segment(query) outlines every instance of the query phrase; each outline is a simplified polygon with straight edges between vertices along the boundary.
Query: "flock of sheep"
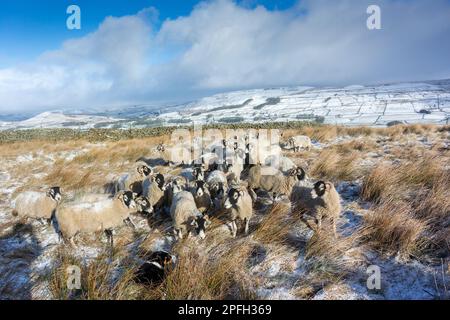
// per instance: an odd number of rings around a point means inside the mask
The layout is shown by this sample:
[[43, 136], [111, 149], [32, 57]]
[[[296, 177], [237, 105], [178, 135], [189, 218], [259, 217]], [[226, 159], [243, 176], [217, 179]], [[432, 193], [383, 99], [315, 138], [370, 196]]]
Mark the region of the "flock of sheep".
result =
[[[210, 217], [222, 212], [234, 238], [237, 234], [238, 228], [236, 222], [243, 221], [245, 235], [249, 230], [249, 222], [253, 214], [253, 206], [258, 197], [266, 193], [275, 201], [284, 198], [289, 198], [308, 227], [315, 231], [321, 229], [323, 220], [329, 221], [335, 230], [335, 222], [341, 211], [339, 196], [331, 182], [323, 181], [311, 182], [304, 169], [297, 167], [288, 157], [272, 154], [252, 160], [254, 141], [258, 141], [259, 137], [247, 134], [243, 137], [237, 136], [230, 140], [222, 140], [219, 144], [209, 148], [208, 152], [202, 152], [201, 157], [189, 164], [177, 164], [175, 168], [179, 169], [176, 175], [158, 172], [146, 162], [138, 162], [136, 170], [117, 179], [109, 193], [101, 194], [86, 194], [76, 199], [61, 201], [64, 195], [60, 187], [52, 187], [45, 193], [30, 191], [23, 192], [15, 198], [12, 215], [56, 222], [55, 226], [64, 241], [68, 241], [75, 247], [74, 238], [79, 233], [105, 232], [113, 245], [112, 230], [126, 223], [134, 227], [131, 214], [136, 212], [147, 215], [149, 219], [160, 217], [171, 217], [175, 239], [181, 239], [186, 235], [193, 234], [203, 239], [210, 224]], [[281, 147], [297, 151], [301, 148], [309, 149], [311, 145], [310, 139], [304, 136], [290, 137]], [[277, 156], [277, 167], [269, 164]], [[161, 143], [157, 149], [164, 152], [165, 148]]]

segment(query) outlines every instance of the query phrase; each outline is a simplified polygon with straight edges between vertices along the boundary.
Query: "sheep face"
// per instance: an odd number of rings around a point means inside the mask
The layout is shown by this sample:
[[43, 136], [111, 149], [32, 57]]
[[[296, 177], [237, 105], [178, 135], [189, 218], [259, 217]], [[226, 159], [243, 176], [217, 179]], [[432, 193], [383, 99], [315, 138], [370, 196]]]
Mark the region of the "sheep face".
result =
[[149, 175], [153, 174], [153, 169], [145, 165], [141, 165], [137, 167], [137, 172], [143, 177], [149, 176]]
[[158, 152], [163, 152], [165, 151], [165, 147], [163, 143], [159, 143], [161, 144], [158, 144], [157, 149]]
[[224, 187], [222, 182], [217, 182], [210, 185], [209, 186], [209, 190], [212, 198], [214, 199], [218, 199], [223, 197], [224, 193]]
[[201, 167], [195, 167], [193, 170], [193, 175], [195, 179], [195, 180], [199, 181], [203, 181], [204, 179], [204, 173]]
[[196, 181], [196, 196], [201, 197], [206, 191], [207, 184], [203, 181]]
[[53, 200], [57, 202], [59, 202], [61, 199], [61, 188], [59, 187], [53, 187], [48, 190], [47, 195], [49, 197]]
[[127, 208], [131, 209], [135, 209], [136, 207], [136, 203], [133, 198], [133, 193], [130, 191], [123, 191], [125, 192], [120, 192], [117, 196], [117, 197]]
[[304, 169], [300, 167], [295, 167], [295, 168], [290, 169], [288, 174], [291, 176], [296, 176], [296, 178], [300, 181], [304, 180], [306, 177], [306, 173]]
[[175, 180], [170, 183], [170, 188], [172, 189], [172, 193], [174, 194], [180, 192], [184, 190], [183, 186], [182, 186], [178, 180]]
[[322, 197], [328, 192], [329, 192], [334, 189], [334, 187], [332, 183], [330, 182], [319, 181], [315, 183], [314, 186], [313, 190], [311, 191], [311, 195], [313, 199], [320, 197]]
[[142, 196], [135, 199], [136, 205], [139, 212], [152, 213], [153, 209], [149, 201], [146, 197], [145, 197]]
[[195, 230], [198, 236], [202, 239], [204, 239], [206, 236], [206, 232], [207, 226], [208, 228], [211, 223], [211, 221], [209, 219], [208, 215], [199, 215], [192, 220], [191, 225]]
[[225, 209], [230, 209], [234, 207], [237, 207], [240, 200], [244, 195], [244, 193], [242, 190], [238, 190], [232, 187], [228, 193], [228, 194], [224, 204]]
[[163, 191], [165, 191], [166, 187], [165, 186], [165, 180], [164, 176], [160, 173], [158, 174], [157, 174], [154, 181], [155, 181], [159, 188]]

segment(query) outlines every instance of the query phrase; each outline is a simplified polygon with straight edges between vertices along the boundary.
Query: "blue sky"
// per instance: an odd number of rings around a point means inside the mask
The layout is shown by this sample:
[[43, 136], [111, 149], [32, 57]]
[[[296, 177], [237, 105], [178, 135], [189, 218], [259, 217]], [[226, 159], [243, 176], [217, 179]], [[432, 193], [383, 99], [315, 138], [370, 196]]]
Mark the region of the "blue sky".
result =
[[[450, 78], [450, 0], [279, 0], [208, 0], [203, 2], [187, 0], [123, 0], [119, 1], [93, 0], [2, 0], [0, 4], [0, 113], [73, 108], [97, 108], [145, 103], [182, 102], [219, 92], [242, 89], [292, 85], [337, 86]], [[66, 9], [72, 3], [81, 7], [81, 30], [66, 30]], [[367, 30], [367, 6], [375, 3], [381, 7], [381, 30]]]
[[[201, 1], [194, 0], [74, 0], [2, 0], [0, 8], [0, 46], [1, 50], [0, 57], [0, 67], [28, 60], [36, 57], [44, 51], [57, 49], [64, 40], [85, 35], [96, 30], [101, 22], [108, 16], [113, 16], [117, 17], [134, 14], [147, 7], [155, 7], [159, 13], [156, 25], [167, 19], [174, 19], [180, 16], [186, 16], [191, 12], [194, 6]], [[271, 10], [277, 9], [282, 10], [291, 7], [297, 1], [293, 0], [248, 0], [246, 1], [239, 1], [240, 5], [247, 7], [254, 7], [258, 5], [262, 5]], [[66, 8], [72, 4], [78, 5], [82, 11], [82, 30], [67, 30], [66, 25]]]

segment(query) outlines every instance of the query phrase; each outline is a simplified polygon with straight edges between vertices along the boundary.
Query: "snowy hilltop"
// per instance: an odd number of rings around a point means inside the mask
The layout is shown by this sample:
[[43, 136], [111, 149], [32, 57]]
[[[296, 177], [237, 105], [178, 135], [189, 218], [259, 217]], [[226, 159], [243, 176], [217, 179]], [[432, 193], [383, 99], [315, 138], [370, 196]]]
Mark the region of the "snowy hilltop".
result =
[[244, 90], [218, 94], [173, 107], [131, 106], [102, 112], [90, 110], [73, 112], [63, 111], [44, 112], [22, 121], [10, 121], [11, 116], [0, 118], [0, 129], [65, 128], [83, 129], [96, 128], [131, 128], [184, 125], [194, 123], [206, 124], [223, 123], [257, 123], [281, 121], [310, 121], [353, 126], [358, 125], [383, 126], [396, 121], [409, 124], [448, 124], [450, 113], [450, 80], [433, 81], [366, 86], [357, 85], [338, 88], [289, 87]]

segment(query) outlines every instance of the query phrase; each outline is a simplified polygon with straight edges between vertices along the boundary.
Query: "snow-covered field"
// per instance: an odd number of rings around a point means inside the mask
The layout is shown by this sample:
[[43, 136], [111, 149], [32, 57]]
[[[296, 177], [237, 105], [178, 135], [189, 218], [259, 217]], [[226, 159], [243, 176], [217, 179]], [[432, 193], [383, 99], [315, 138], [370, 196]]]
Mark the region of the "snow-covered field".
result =
[[[86, 264], [96, 260], [107, 248], [106, 239], [98, 235], [77, 238], [78, 249], [71, 249], [59, 241], [53, 226], [42, 225], [36, 221], [19, 221], [11, 215], [12, 198], [21, 190], [36, 189], [60, 180], [66, 191], [66, 197], [72, 197], [81, 192], [92, 192], [114, 177], [134, 167], [134, 161], [119, 153], [131, 150], [119, 142], [97, 143], [78, 142], [68, 145], [62, 142], [34, 145], [0, 146], [0, 246], [0, 299], [55, 299], [54, 274], [60, 250], [66, 250]], [[333, 277], [331, 282], [328, 274], [333, 268], [306, 255], [306, 248], [313, 234], [301, 223], [292, 224], [290, 232], [294, 239], [292, 244], [267, 243], [259, 240], [253, 235], [267, 216], [267, 212], [257, 209], [251, 223], [251, 232], [247, 239], [257, 248], [252, 254], [252, 262], [245, 269], [245, 277], [251, 278], [256, 298], [273, 299], [429, 299], [442, 298], [445, 291], [444, 285], [450, 285], [450, 271], [448, 267], [448, 258], [437, 262], [378, 251], [366, 244], [351, 245], [340, 253], [339, 263], [343, 264], [346, 271]], [[321, 152], [337, 145], [363, 140], [374, 147], [370, 150], [360, 151], [355, 167], [373, 168], [379, 162], [402, 163], [412, 157], [407, 148], [412, 148], [421, 152], [430, 152], [439, 148], [448, 150], [449, 132], [424, 132], [424, 137], [417, 134], [402, 135], [397, 139], [375, 135], [363, 137], [342, 135], [322, 141], [313, 140], [313, 151], [297, 154], [288, 151], [284, 154], [309, 170], [313, 167]], [[139, 261], [135, 251], [145, 243], [145, 250], [174, 250], [174, 241], [170, 231], [170, 220], [155, 224], [138, 215], [134, 215], [137, 232], [125, 226], [117, 231], [115, 242], [120, 251], [108, 263], [118, 273], [126, 259]], [[358, 178], [350, 181], [340, 179], [334, 180], [342, 200], [343, 211], [338, 222], [338, 231], [341, 237], [352, 237], [363, 224], [364, 217], [372, 210], [372, 204], [361, 200], [359, 196], [362, 180]], [[195, 239], [190, 240], [199, 253], [206, 252], [210, 246], [226, 247], [233, 244], [228, 228], [220, 223], [202, 243]], [[381, 268], [381, 290], [371, 290], [367, 288], [367, 267], [375, 264]], [[156, 158], [160, 156], [146, 140], [141, 143], [148, 148], [147, 157]], [[173, 168], [157, 167], [165, 172], [175, 172]], [[238, 237], [235, 243], [246, 241], [245, 237]], [[82, 190], [75, 188], [83, 183], [87, 184]], [[442, 151], [441, 156], [449, 157], [448, 151]]]
[[300, 121], [304, 120], [325, 122], [329, 124], [383, 126], [394, 120], [410, 124], [417, 123], [448, 124], [450, 115], [450, 80], [417, 83], [405, 83], [370, 86], [352, 86], [336, 88], [291, 87], [248, 90], [218, 94], [172, 108], [166, 107], [157, 108], [148, 106], [125, 107], [119, 110], [99, 112], [86, 110], [75, 113], [68, 111], [44, 112], [24, 121], [0, 121], [0, 129], [55, 128], [59, 127], [80, 129], [97, 128], [121, 128], [176, 125], [195, 123], [223, 123], [240, 122], [255, 123], [281, 121]]

